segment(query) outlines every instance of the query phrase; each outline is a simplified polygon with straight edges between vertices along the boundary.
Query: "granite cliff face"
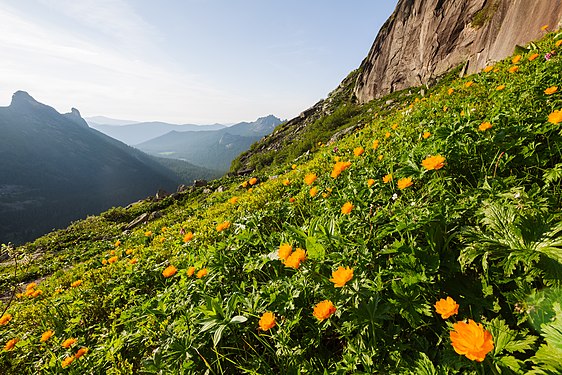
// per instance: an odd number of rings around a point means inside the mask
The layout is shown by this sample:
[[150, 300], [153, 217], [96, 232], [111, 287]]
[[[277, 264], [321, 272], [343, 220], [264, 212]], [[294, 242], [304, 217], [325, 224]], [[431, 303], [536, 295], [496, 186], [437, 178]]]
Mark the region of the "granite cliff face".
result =
[[361, 65], [354, 92], [359, 101], [363, 103], [397, 90], [432, 83], [434, 79], [454, 67], [468, 61], [467, 73], [472, 73], [484, 67], [491, 62], [504, 58], [512, 53], [516, 45], [523, 45], [544, 35], [545, 31], [540, 29], [545, 25], [549, 25], [548, 30], [558, 29], [562, 18], [562, 0], [399, 0], [395, 11], [380, 30], [368, 55]]

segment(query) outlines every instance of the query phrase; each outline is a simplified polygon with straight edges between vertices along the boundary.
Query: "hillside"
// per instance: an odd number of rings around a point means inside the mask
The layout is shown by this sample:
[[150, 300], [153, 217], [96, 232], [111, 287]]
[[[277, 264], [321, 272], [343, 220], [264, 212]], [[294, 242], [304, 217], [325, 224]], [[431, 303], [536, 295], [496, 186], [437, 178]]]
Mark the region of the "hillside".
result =
[[454, 72], [431, 88], [406, 90], [360, 105], [349, 94], [354, 85], [343, 85], [318, 106], [311, 124], [321, 133], [320, 124], [333, 124], [330, 131], [347, 130], [332, 138], [327, 130], [320, 135], [326, 140], [291, 161], [296, 151], [263, 167], [252, 178], [226, 177], [156, 202], [149, 200], [83, 220], [18, 249], [4, 249], [11, 257], [2, 266], [2, 288], [5, 293], [5, 314], [0, 319], [0, 341], [6, 345], [0, 356], [0, 368], [5, 374], [51, 373], [306, 374], [562, 374], [562, 224], [562, 154], [561, 33], [548, 33], [543, 40], [529, 45], [515, 55], [468, 77], [454, 78]]

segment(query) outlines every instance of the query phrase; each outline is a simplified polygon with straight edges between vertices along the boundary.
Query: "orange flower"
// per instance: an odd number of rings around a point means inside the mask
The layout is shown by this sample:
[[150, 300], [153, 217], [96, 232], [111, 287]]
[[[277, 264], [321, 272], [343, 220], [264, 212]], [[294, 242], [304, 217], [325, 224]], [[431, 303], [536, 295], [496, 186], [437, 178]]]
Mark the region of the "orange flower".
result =
[[441, 169], [444, 165], [446, 159], [442, 156], [440, 155], [436, 155], [434, 156], [430, 156], [426, 158], [422, 161], [422, 166], [427, 170], [436, 170]]
[[5, 345], [4, 349], [5, 351], [9, 351], [13, 349], [14, 348], [16, 344], [19, 340], [18, 338], [12, 338], [14, 339], [10, 339]]
[[105, 265], [107, 264], [107, 260], [106, 259], [102, 259], [102, 264]]
[[453, 315], [454, 315], [458, 314], [458, 310], [459, 306], [451, 297], [447, 297], [446, 299], [441, 299], [435, 303], [434, 307], [435, 307], [437, 313], [440, 314], [443, 319], [446, 319]]
[[187, 276], [192, 277], [195, 272], [195, 267], [192, 266], [188, 268], [187, 272]]
[[295, 170], [297, 167], [296, 163], [295, 165], [294, 163], [291, 167], [291, 169]]
[[558, 47], [562, 45], [562, 39], [560, 40], [558, 40], [555, 44], [556, 47]]
[[519, 67], [517, 66], [513, 66], [509, 68], [508, 71], [510, 73], [514, 73], [518, 71], [519, 69]]
[[26, 291], [28, 291], [33, 289], [38, 285], [34, 282], [31, 283], [26, 286]]
[[297, 200], [293, 197], [291, 197], [290, 199], [289, 197], [289, 202], [292, 203], [293, 203]]
[[248, 182], [249, 182], [249, 184], [253, 186], [254, 185], [258, 182], [257, 178], [256, 177], [252, 177]]
[[74, 288], [79, 286], [81, 285], [83, 281], [81, 280], [78, 280], [74, 281], [74, 282], [69, 285]]
[[77, 339], [73, 338], [69, 338], [65, 340], [64, 340], [62, 344], [60, 345], [64, 348], [68, 348], [75, 344], [77, 341]]
[[290, 184], [290, 180], [286, 179], [283, 181], [283, 185], [285, 186], [289, 186]]
[[520, 55], [516, 55], [514, 58], [513, 56], [512, 63], [515, 64], [519, 63], [520, 59], [521, 61], [522, 56]]
[[493, 70], [493, 66], [488, 66], [484, 68], [483, 71], [487, 73]]
[[79, 358], [88, 353], [89, 349], [86, 347], [82, 347], [76, 352], [75, 357], [75, 358]]
[[529, 61], [533, 61], [540, 56], [538, 53], [533, 53], [535, 54], [530, 55], [528, 59]]
[[62, 368], [66, 368], [68, 366], [75, 360], [75, 356], [72, 355], [64, 359], [61, 363]]
[[37, 290], [35, 290], [32, 295], [33, 298], [35, 298], [44, 293], [43, 292], [43, 291], [39, 289]]
[[110, 258], [109, 257], [108, 262], [109, 264], [113, 264], [113, 263], [117, 262], [118, 258], [117, 256], [114, 256]]
[[448, 90], [448, 94], [451, 95], [454, 91], [454, 89], [453, 88], [449, 88]]
[[390, 132], [386, 132], [385, 134], [385, 138], [388, 138], [392, 135], [391, 134]]
[[551, 95], [557, 92], [558, 88], [557, 86], [552, 86], [544, 90], [544, 93], [547, 95]]
[[284, 243], [280, 245], [278, 251], [278, 255], [279, 259], [285, 260], [289, 257], [292, 252], [292, 247], [291, 245], [287, 243]]
[[474, 83], [473, 81], [469, 81], [467, 82], [466, 82], [464, 86], [467, 88], [471, 87]]
[[353, 269], [346, 267], [346, 268], [339, 266], [337, 270], [332, 272], [332, 277], [329, 281], [333, 282], [334, 283], [334, 287], [342, 287], [349, 281], [353, 278]]
[[320, 302], [316, 305], [315, 306], [313, 312], [313, 316], [317, 318], [318, 320], [322, 321], [330, 317], [336, 310], [336, 308], [331, 301], [327, 300], [323, 300], [325, 301]]
[[314, 183], [314, 182], [317, 178], [316, 174], [312, 173], [305, 175], [304, 181], [306, 185], [310, 185]]
[[133, 253], [133, 249], [127, 249], [126, 252], [127, 255], [129, 255]]
[[201, 278], [207, 275], [208, 275], [208, 271], [207, 268], [202, 268], [204, 269], [199, 270], [196, 275], [197, 278]]
[[482, 131], [482, 132], [492, 128], [492, 124], [489, 122], [484, 122], [480, 124], [478, 129], [480, 130], [478, 131]]
[[378, 148], [380, 143], [379, 140], [375, 139], [372, 144], [372, 147], [375, 151]]
[[450, 332], [450, 337], [453, 348], [460, 355], [465, 355], [468, 359], [482, 362], [487, 354], [492, 351], [494, 347], [492, 335], [480, 324], [475, 322], [470, 318], [467, 323], [461, 321], [453, 324], [453, 331]]
[[561, 122], [562, 122], [562, 110], [555, 110], [555, 111], [551, 113], [548, 117], [548, 121], [553, 124], [557, 124]]
[[276, 320], [275, 315], [271, 312], [265, 312], [262, 316], [259, 321], [259, 328], [264, 331], [266, 331], [272, 328], [276, 325]]
[[318, 188], [316, 187], [312, 187], [309, 192], [310, 196], [312, 197], [316, 196], [318, 192]]
[[121, 243], [120, 239], [119, 241], [118, 239], [114, 244], [115, 247], [119, 247]]
[[306, 260], [306, 253], [303, 249], [299, 248], [297, 248], [293, 253], [289, 255], [287, 259], [285, 260], [284, 265], [287, 267], [298, 269], [302, 261]]
[[5, 325], [9, 323], [12, 318], [12, 315], [8, 313], [7, 313], [3, 315], [2, 316], [0, 319], [0, 325]]
[[354, 155], [358, 157], [359, 156], [361, 156], [364, 152], [365, 151], [363, 147], [361, 146], [357, 147], [353, 150]]
[[152, 231], [146, 231], [144, 234], [145, 237], [151, 237], [153, 233]]
[[542, 26], [541, 29], [543, 31], [547, 31], [547, 30], [549, 26], [550, 25], [546, 24]]
[[178, 270], [177, 269], [175, 266], [171, 265], [169, 266], [163, 270], [162, 275], [166, 278], [170, 277], [176, 274]]
[[190, 242], [193, 238], [194, 236], [192, 232], [191, 231], [187, 233], [186, 233], [183, 238], [183, 242], [185, 243]]
[[234, 205], [235, 204], [238, 202], [238, 197], [234, 196], [235, 197], [231, 197], [229, 200], [229, 203]]
[[54, 335], [54, 331], [52, 330], [47, 330], [41, 335], [40, 342], [45, 342], [51, 338]]
[[393, 178], [392, 174], [388, 174], [383, 177], [383, 183], [385, 183], [385, 184], [390, 182], [394, 179]]
[[131, 259], [129, 260], [129, 264], [133, 265], [137, 263], [138, 261], [138, 259], [136, 258]]
[[402, 178], [397, 181], [397, 185], [400, 190], [402, 190], [408, 187], [412, 186], [413, 183], [411, 178], [409, 177], [405, 178]]
[[373, 179], [368, 179], [367, 183], [368, 187], [371, 187], [375, 182], [375, 180]]
[[429, 138], [431, 135], [432, 134], [428, 131], [427, 131], [423, 133], [422, 137], [425, 139]]
[[350, 202], [345, 202], [341, 209], [341, 213], [344, 214], [349, 214], [352, 210], [354, 207], [352, 203]]
[[334, 166], [332, 172], [331, 171], [331, 176], [332, 178], [336, 178], [345, 170], [351, 166], [351, 162], [344, 162], [338, 161]]
[[504, 90], [506, 86], [504, 85], [500, 85], [496, 87], [496, 91], [500, 91]]
[[231, 224], [229, 221], [225, 221], [217, 225], [216, 229], [219, 233], [220, 232], [224, 230], [229, 228]]

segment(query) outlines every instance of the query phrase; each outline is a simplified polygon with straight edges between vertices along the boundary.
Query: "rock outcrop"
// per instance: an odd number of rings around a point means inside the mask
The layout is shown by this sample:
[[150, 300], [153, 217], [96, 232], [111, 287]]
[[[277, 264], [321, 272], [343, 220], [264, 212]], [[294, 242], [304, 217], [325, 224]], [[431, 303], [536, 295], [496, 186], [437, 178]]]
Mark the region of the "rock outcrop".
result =
[[516, 45], [523, 45], [544, 35], [546, 31], [540, 29], [545, 25], [549, 25], [547, 30], [558, 29], [562, 16], [562, 0], [399, 0], [396, 9], [380, 30], [368, 55], [361, 65], [354, 92], [360, 102], [366, 102], [397, 90], [431, 83], [438, 77], [450, 69], [468, 61], [467, 72], [471, 73], [477, 71], [490, 63], [504, 58], [512, 53]]

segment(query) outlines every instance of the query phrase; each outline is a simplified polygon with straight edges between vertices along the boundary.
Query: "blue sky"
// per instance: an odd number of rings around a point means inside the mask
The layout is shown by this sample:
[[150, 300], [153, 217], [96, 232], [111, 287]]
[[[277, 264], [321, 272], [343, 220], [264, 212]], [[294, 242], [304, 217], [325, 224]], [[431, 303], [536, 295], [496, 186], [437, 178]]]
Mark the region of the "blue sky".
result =
[[13, 91], [26, 90], [38, 100], [54, 107], [61, 112], [68, 112], [71, 106], [78, 108], [84, 117], [99, 115], [141, 121], [157, 120], [178, 123], [231, 123], [251, 120], [270, 113], [283, 118], [292, 118], [324, 97], [352, 70], [357, 68], [367, 53], [379, 29], [394, 9], [397, 0], [297, 0], [19, 0], [0, 3], [0, 106], [9, 105]]

